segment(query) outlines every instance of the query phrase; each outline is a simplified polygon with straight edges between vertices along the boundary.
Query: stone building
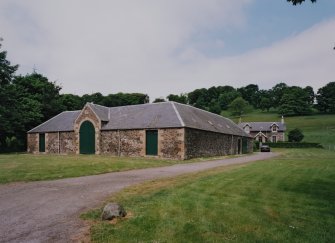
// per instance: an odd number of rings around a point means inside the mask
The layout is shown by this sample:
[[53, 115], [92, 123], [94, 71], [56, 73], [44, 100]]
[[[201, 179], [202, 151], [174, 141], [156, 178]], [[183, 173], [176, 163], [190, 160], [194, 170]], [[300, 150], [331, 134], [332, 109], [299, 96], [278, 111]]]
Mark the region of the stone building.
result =
[[81, 111], [65, 111], [29, 131], [28, 135], [28, 152], [33, 153], [64, 154], [104, 154], [114, 156], [156, 156], [160, 158], [183, 159], [206, 156], [219, 156], [252, 152], [253, 146], [253, 139], [234, 123], [230, 120], [221, 116], [187, 105], [171, 102], [164, 102], [151, 104], [135, 105], [109, 108], [91, 103], [87, 103]]
[[285, 142], [285, 135], [286, 127], [283, 116], [280, 122], [248, 122], [240, 123], [239, 126], [241, 128], [247, 133], [251, 135], [256, 141], [263, 142], [273, 142], [275, 143], [279, 141]]

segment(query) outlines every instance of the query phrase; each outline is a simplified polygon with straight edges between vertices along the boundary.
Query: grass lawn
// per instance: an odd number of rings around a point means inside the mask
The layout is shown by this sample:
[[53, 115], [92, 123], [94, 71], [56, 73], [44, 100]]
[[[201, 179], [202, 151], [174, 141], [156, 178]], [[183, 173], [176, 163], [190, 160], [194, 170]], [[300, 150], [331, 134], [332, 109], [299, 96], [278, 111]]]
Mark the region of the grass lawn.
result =
[[147, 183], [124, 190], [110, 200], [122, 203], [130, 215], [127, 219], [121, 220], [114, 225], [100, 220], [101, 209], [92, 210], [82, 215], [82, 218], [92, 220], [91, 237], [94, 242], [222, 242], [226, 241], [241, 242], [333, 242], [335, 238], [335, 152], [319, 149], [292, 149], [290, 150], [279, 150], [284, 154], [276, 159], [244, 165], [225, 167], [205, 172], [169, 179]]
[[[206, 160], [210, 158], [202, 158], [183, 161], [158, 159], [154, 158], [141, 158], [119, 157], [115, 157], [99, 155], [43, 155], [21, 154], [0, 154], [0, 184], [18, 181], [32, 181], [56, 179], [98, 174], [111, 172], [154, 167], [167, 166], [179, 163], [189, 163]], [[225, 158], [223, 157], [215, 157], [218, 158]]]

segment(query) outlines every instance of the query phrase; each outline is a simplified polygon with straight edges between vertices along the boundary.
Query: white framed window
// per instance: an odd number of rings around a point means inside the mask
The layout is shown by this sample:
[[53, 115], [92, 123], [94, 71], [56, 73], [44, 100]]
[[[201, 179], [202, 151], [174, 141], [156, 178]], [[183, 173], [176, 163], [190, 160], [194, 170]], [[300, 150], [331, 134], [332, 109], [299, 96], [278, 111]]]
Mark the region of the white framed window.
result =
[[245, 130], [246, 133], [250, 133], [250, 127], [249, 126], [245, 126], [244, 130]]
[[272, 127], [272, 132], [277, 132], [277, 127], [278, 126], [274, 125]]

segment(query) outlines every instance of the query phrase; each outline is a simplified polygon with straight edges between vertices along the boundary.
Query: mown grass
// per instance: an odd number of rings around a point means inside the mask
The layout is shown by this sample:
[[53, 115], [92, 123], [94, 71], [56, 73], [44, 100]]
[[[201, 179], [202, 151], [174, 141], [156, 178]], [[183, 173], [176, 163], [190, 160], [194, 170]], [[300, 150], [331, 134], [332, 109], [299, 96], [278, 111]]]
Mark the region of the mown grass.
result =
[[92, 210], [81, 217], [92, 220], [91, 237], [93, 242], [223, 242], [227, 241], [238, 242], [333, 242], [335, 235], [335, 152], [318, 149], [292, 149], [282, 151], [283, 155], [274, 159], [241, 166], [232, 166], [190, 175], [147, 183], [124, 190], [110, 200], [121, 202], [132, 216], [113, 225], [99, 220], [101, 209]]
[[[99, 155], [43, 155], [21, 154], [2, 154], [0, 157], [0, 184], [18, 181], [32, 181], [47, 180], [100, 174], [104, 173], [154, 167], [167, 166], [179, 163], [189, 163], [208, 160], [210, 158], [201, 158], [183, 161], [173, 160], [168, 160], [153, 158], [115, 157]], [[215, 157], [210, 159], [220, 159], [225, 157]]]
[[[300, 128], [305, 136], [303, 140], [305, 142], [315, 142], [321, 144], [327, 149], [335, 150], [335, 115], [312, 115], [308, 116], [285, 117], [285, 122], [287, 127], [286, 138], [289, 131], [296, 128]], [[272, 121], [276, 121], [281, 122], [281, 117], [275, 112], [263, 112], [256, 110], [252, 112], [245, 115], [242, 119], [243, 122], [251, 121], [250, 122], [256, 121], [261, 122]], [[229, 117], [236, 122], [238, 122], [240, 118], [234, 117]], [[231, 115], [227, 112], [222, 115], [229, 116]]]

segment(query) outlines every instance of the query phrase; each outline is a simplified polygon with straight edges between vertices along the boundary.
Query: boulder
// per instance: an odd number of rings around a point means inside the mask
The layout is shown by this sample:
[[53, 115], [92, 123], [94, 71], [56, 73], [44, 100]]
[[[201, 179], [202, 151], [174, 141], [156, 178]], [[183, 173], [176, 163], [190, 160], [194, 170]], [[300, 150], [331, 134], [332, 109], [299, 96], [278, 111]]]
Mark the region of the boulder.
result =
[[101, 216], [102, 220], [111, 220], [115, 218], [119, 218], [124, 217], [126, 216], [126, 212], [122, 206], [117, 203], [108, 203], [104, 208]]

